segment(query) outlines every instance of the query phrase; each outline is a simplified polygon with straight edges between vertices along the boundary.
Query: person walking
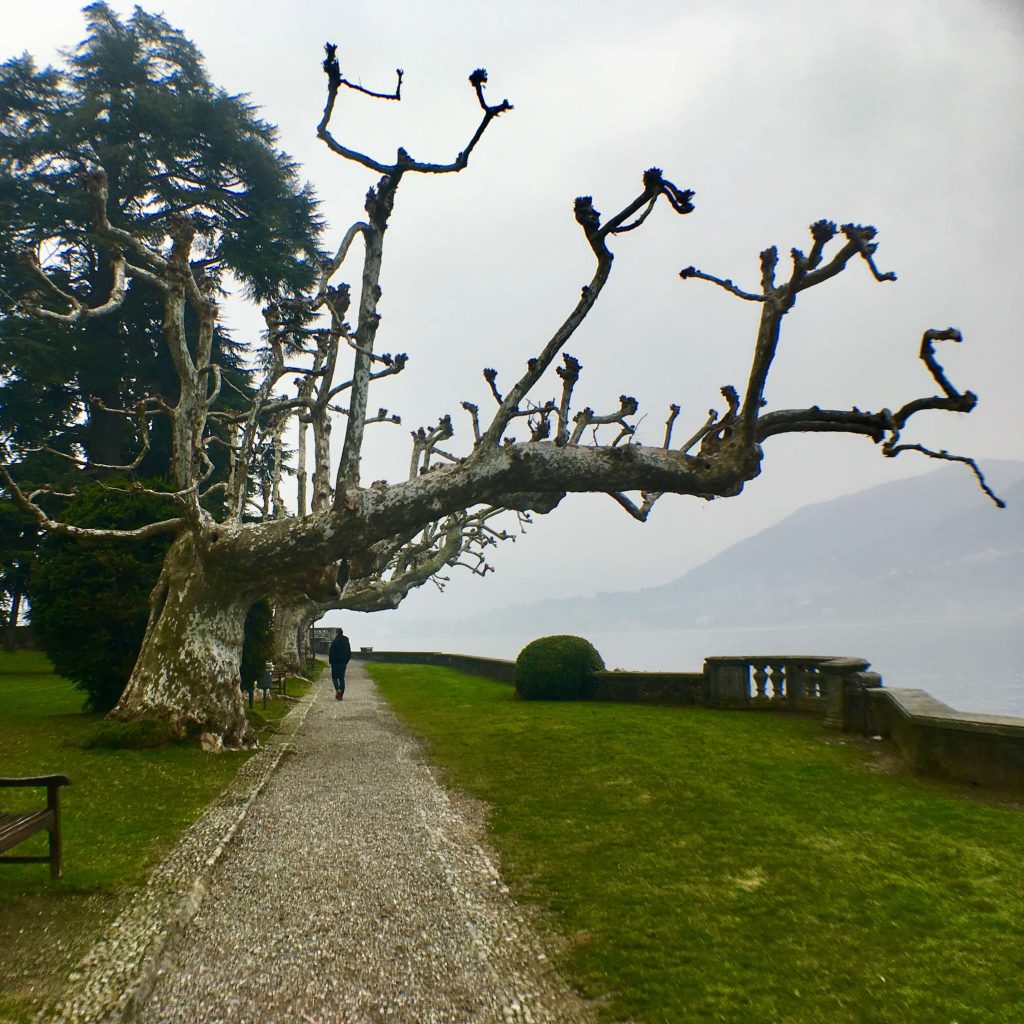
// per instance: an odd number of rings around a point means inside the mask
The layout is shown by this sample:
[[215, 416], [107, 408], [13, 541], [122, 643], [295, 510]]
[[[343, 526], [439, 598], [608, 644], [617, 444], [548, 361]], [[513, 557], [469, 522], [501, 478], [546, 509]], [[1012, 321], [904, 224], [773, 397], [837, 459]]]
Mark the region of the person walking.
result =
[[346, 669], [351, 657], [351, 647], [349, 639], [345, 635], [343, 629], [338, 628], [335, 636], [330, 645], [328, 654], [334, 688], [336, 695], [336, 700], [342, 700], [345, 692], [345, 677]]

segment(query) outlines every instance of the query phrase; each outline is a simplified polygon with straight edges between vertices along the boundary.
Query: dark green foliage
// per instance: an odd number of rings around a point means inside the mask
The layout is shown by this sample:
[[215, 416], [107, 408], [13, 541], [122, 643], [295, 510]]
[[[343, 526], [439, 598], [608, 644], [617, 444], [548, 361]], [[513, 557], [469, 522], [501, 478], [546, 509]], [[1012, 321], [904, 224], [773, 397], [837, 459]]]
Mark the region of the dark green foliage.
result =
[[[172, 405], [178, 400], [176, 377], [161, 338], [162, 300], [153, 290], [132, 281], [121, 310], [97, 320], [61, 326], [16, 315], [18, 302], [41, 284], [22, 257], [33, 252], [59, 286], [95, 305], [107, 299], [112, 279], [112, 259], [92, 231], [93, 213], [80, 177], [90, 165], [102, 165], [109, 181], [109, 219], [157, 248], [165, 246], [172, 212], [186, 212], [198, 228], [194, 258], [213, 282], [226, 284], [229, 273], [260, 300], [295, 293], [314, 280], [321, 224], [312, 192], [297, 176], [294, 164], [276, 146], [276, 132], [243, 97], [230, 95], [210, 81], [195, 46], [161, 17], [137, 8], [123, 21], [106, 2], [86, 7], [88, 35], [59, 68], [39, 68], [27, 54], [0, 65], [0, 435], [20, 444], [60, 438], [65, 450], [77, 444], [91, 464], [122, 465], [130, 462], [140, 443], [132, 422], [103, 408], [127, 408], [148, 395], [160, 395]], [[238, 345], [221, 331], [215, 339], [215, 361], [226, 371], [225, 403], [249, 380]], [[164, 475], [170, 442], [164, 422], [160, 421], [140, 475]]]
[[266, 600], [259, 600], [252, 605], [247, 615], [244, 626], [244, 642], [240, 668], [240, 672], [243, 688], [252, 688], [265, 669], [266, 664], [271, 658], [273, 645], [272, 624], [272, 608]]
[[111, 721], [103, 721], [91, 735], [86, 738], [83, 744], [83, 749], [134, 749], [153, 749], [163, 746], [177, 738], [174, 729], [166, 722], [154, 720], [144, 720], [128, 722]]
[[[108, 711], [118, 703], [138, 656], [147, 623], [149, 594], [156, 583], [171, 539], [170, 534], [127, 543], [123, 539], [89, 540], [50, 535], [40, 544], [30, 583], [33, 629], [57, 671], [85, 693], [87, 710]], [[89, 484], [62, 511], [62, 520], [70, 524], [98, 528], [132, 529], [148, 523], [177, 517], [179, 510], [173, 499], [108, 485]], [[255, 602], [247, 617], [241, 667], [243, 681], [256, 680], [272, 653], [271, 608], [266, 601]]]
[[[166, 535], [131, 544], [119, 539], [87, 541], [51, 534], [40, 544], [30, 583], [33, 629], [57, 670], [86, 694], [86, 705], [90, 710], [105, 711], [113, 707], [122, 693], [138, 655], [148, 618], [148, 597], [158, 577], [171, 538]], [[173, 499], [92, 484], [82, 488], [80, 494], [64, 509], [63, 520], [77, 526], [130, 529], [152, 522], [176, 517], [178, 510]]]
[[535, 700], [576, 700], [591, 697], [594, 686], [593, 672], [605, 669], [604, 663], [599, 653], [589, 641], [579, 637], [568, 635], [556, 635], [535, 640], [526, 646], [517, 657], [513, 681], [519, 698]]

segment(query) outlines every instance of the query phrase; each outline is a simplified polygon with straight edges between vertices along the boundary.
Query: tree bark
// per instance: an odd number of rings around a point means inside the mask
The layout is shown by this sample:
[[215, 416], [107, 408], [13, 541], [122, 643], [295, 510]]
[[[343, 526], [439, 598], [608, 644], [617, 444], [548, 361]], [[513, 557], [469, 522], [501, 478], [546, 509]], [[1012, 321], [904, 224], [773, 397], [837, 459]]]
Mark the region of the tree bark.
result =
[[275, 601], [273, 624], [273, 652], [272, 657], [276, 673], [287, 676], [305, 676], [307, 669], [300, 634], [310, 616], [316, 613], [317, 605], [304, 597], [300, 599]]
[[173, 543], [150, 599], [150, 617], [143, 647], [123, 695], [110, 717], [121, 720], [154, 719], [168, 722], [180, 737], [210, 733], [221, 736], [226, 747], [250, 746], [254, 738], [245, 714], [239, 675], [245, 617], [254, 597], [229, 574], [221, 573], [205, 552], [198, 549], [195, 537], [187, 533]]
[[307, 677], [312, 672], [314, 655], [311, 645], [311, 631], [313, 624], [321, 614], [318, 608], [306, 614], [300, 621], [297, 628], [297, 644], [300, 663], [307, 668], [302, 674]]

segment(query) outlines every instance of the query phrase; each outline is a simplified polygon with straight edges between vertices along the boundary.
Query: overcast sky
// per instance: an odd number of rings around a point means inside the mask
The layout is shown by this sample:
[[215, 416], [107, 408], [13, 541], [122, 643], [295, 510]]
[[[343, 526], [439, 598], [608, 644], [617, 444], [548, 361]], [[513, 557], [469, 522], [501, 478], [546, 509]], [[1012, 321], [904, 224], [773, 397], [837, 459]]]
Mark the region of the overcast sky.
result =
[[[396, 66], [406, 71], [401, 105], [342, 95], [332, 128], [345, 143], [388, 159], [401, 144], [419, 159], [450, 161], [474, 131], [479, 112], [466, 76], [479, 65], [489, 69], [491, 102], [507, 97], [516, 108], [493, 123], [463, 174], [403, 181], [387, 242], [379, 349], [411, 355], [406, 374], [378, 386], [370, 401], [403, 415], [402, 428], [376, 426], [381, 452], [367, 467], [366, 479], [403, 473], [409, 430], [450, 411], [462, 429], [461, 400], [488, 401], [480, 370], [491, 365], [510, 383], [572, 307], [593, 262], [571, 211], [575, 195], [591, 194], [599, 211], [612, 214], [637, 194], [643, 169], [658, 165], [677, 186], [696, 190], [696, 213], [680, 219], [663, 208], [640, 230], [616, 240], [613, 281], [569, 349], [585, 366], [577, 396], [599, 412], [612, 410], [623, 391], [640, 399], [644, 440], [658, 442], [670, 402], [682, 404], [679, 437], [701, 423], [723, 384], [745, 383], [758, 309], [706, 284], [679, 281], [678, 270], [690, 264], [756, 288], [759, 250], [808, 246], [807, 225], [821, 217], [876, 225], [880, 233], [879, 266], [900, 275], [896, 284], [877, 284], [861, 264], [805, 296], [788, 320], [767, 393], [770, 406], [894, 407], [936, 389], [916, 356], [923, 329], [954, 325], [966, 340], [939, 353], [953, 381], [982, 399], [973, 415], [917, 417], [916, 440], [985, 458], [1024, 458], [1024, 346], [1019, 325], [1024, 164], [1024, 17], [1018, 4], [978, 0], [791, 0], [787, 2], [515, 2], [268, 3], [176, 0], [151, 5], [198, 44], [216, 84], [251, 95], [320, 194], [334, 241], [360, 215], [372, 174], [329, 155], [314, 136], [325, 97], [321, 44], [336, 41], [344, 74], [373, 88], [390, 90]], [[453, 613], [536, 598], [635, 588], [671, 580], [725, 546], [807, 504], [933, 467], [912, 453], [886, 461], [866, 439], [778, 438], [767, 443], [763, 473], [740, 498], [711, 503], [668, 497], [645, 527], [632, 522], [607, 496], [574, 498], [494, 559], [500, 571], [486, 580], [456, 579], [444, 597], [420, 593], [402, 614]], [[85, 34], [78, 3], [0, 0], [0, 57], [28, 51], [45, 63]], [[260, 318], [232, 309], [232, 324], [243, 336], [259, 329]]]

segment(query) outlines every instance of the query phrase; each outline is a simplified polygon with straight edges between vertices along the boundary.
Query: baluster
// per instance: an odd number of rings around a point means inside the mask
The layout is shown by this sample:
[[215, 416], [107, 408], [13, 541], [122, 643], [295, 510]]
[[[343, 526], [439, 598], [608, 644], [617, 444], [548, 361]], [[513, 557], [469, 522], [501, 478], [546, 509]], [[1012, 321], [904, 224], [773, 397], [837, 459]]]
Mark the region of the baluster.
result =
[[807, 699], [817, 699], [819, 695], [818, 691], [817, 672], [816, 666], [809, 666], [805, 669], [804, 678], [804, 691], [803, 696]]
[[766, 698], [766, 683], [767, 675], [764, 664], [756, 664], [754, 667], [753, 676], [755, 687], [755, 692], [754, 696], [757, 698]]
[[770, 680], [772, 687], [772, 696], [777, 700], [782, 700], [784, 697], [784, 688], [786, 680], [785, 664], [775, 664], [770, 666]]

